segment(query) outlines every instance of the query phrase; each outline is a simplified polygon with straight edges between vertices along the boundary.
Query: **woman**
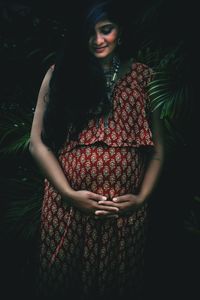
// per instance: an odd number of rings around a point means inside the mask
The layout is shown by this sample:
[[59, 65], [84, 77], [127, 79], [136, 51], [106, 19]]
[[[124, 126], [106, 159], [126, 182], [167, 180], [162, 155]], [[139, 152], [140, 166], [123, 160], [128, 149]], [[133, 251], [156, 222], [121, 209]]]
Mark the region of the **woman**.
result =
[[147, 214], [147, 201], [154, 188], [160, 173], [163, 160], [163, 149], [157, 112], [150, 114], [147, 86], [153, 74], [149, 67], [132, 59], [126, 52], [126, 33], [116, 7], [110, 1], [92, 5], [86, 13], [86, 18], [82, 20], [81, 25], [73, 29], [73, 35], [67, 37], [66, 49], [53, 66], [47, 71], [40, 89], [31, 132], [30, 151], [46, 177], [41, 219], [41, 243], [39, 287], [41, 298], [48, 297], [59, 299], [72, 295], [74, 299], [109, 298], [113, 295], [116, 299], [131, 294], [135, 300], [140, 295], [143, 275], [143, 262]]

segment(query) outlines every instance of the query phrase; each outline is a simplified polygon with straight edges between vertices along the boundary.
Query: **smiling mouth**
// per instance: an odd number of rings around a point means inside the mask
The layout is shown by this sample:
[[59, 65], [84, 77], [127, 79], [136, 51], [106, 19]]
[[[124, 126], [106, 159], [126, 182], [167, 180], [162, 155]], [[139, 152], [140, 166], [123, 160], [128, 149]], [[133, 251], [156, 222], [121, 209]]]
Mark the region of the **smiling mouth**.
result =
[[108, 47], [106, 46], [104, 47], [94, 48], [95, 52], [99, 52], [103, 51]]

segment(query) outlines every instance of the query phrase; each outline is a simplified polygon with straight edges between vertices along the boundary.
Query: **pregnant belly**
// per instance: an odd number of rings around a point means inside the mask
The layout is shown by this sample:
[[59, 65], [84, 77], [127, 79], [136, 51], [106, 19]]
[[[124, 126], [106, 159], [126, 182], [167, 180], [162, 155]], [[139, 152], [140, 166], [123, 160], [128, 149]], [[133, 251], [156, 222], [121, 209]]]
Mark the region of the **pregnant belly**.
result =
[[76, 190], [88, 190], [112, 198], [113, 196], [122, 195], [126, 193], [136, 192], [142, 177], [143, 169], [143, 159], [141, 154], [137, 148], [127, 147], [111, 147], [104, 144], [93, 144], [91, 145], [80, 145], [70, 151], [60, 155], [59, 160], [71, 187]]

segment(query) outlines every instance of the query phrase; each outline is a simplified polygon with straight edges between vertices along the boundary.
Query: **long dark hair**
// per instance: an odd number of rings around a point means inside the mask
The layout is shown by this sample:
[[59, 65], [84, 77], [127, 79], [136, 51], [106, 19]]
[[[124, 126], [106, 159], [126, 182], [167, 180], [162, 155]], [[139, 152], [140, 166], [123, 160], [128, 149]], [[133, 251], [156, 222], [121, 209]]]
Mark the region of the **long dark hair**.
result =
[[[48, 104], [44, 115], [42, 136], [43, 142], [56, 151], [62, 146], [69, 133], [71, 139], [76, 139], [80, 132], [91, 118], [98, 118], [105, 113], [109, 109], [106, 100], [106, 92], [105, 81], [102, 68], [98, 60], [89, 52], [88, 45], [89, 39], [94, 29], [96, 23], [105, 17], [122, 27], [122, 19], [115, 1], [98, 1], [89, 6], [83, 13], [78, 23], [72, 24], [73, 28], [69, 28], [68, 33], [65, 37], [66, 41], [63, 49], [58, 52], [53, 73], [50, 82], [48, 100]], [[123, 51], [119, 52], [121, 59], [125, 59], [125, 45], [123, 42]]]

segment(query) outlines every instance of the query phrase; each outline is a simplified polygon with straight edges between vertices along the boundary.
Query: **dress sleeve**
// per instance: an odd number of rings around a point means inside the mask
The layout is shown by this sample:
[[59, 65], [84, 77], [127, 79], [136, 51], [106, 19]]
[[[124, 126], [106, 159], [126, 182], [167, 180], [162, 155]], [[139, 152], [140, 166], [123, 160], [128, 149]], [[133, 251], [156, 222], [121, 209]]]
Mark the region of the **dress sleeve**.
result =
[[151, 106], [149, 92], [149, 86], [150, 82], [154, 79], [155, 75], [155, 73], [152, 68], [144, 64], [142, 64], [142, 69], [143, 69], [141, 73], [142, 73], [140, 84], [142, 88], [143, 88], [145, 93], [144, 96], [144, 106], [146, 114], [149, 118], [149, 116], [151, 112]]

